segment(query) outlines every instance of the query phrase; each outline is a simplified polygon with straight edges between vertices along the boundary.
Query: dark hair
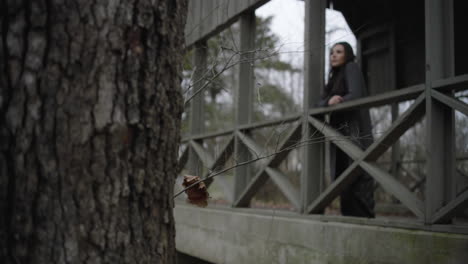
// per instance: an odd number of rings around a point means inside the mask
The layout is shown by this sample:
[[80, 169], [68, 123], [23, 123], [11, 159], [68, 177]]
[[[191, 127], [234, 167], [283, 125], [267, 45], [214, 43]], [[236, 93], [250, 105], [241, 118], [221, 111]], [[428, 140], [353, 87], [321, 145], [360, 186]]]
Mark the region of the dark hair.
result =
[[326, 86], [324, 91], [323, 98], [325, 98], [331, 95], [339, 95], [343, 96], [347, 92], [344, 83], [344, 69], [346, 64], [354, 61], [355, 57], [353, 50], [350, 44], [346, 42], [339, 42], [334, 44], [331, 48], [332, 50], [335, 46], [339, 45], [343, 46], [344, 50], [345, 60], [344, 64], [337, 67], [331, 67], [328, 76], [328, 82]]
[[345, 59], [345, 64], [349, 62], [350, 62], [354, 61], [355, 57], [354, 52], [351, 46], [348, 42], [338, 42], [333, 45], [331, 49], [338, 45], [342, 45], [344, 47]]

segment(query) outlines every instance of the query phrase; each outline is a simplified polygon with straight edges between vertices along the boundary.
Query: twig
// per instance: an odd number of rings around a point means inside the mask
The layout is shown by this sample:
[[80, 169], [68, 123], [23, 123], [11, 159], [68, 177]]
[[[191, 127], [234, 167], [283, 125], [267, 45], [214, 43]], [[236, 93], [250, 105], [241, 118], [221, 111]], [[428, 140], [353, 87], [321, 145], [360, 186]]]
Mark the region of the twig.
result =
[[[174, 195], [174, 198], [176, 198], [187, 190], [197, 185], [198, 183], [207, 181], [208, 180], [226, 172], [235, 168], [253, 163], [276, 155], [281, 153], [305, 146], [317, 143], [324, 142], [323, 139], [327, 138], [325, 137], [320, 137], [320, 138], [304, 140], [276, 152], [274, 152], [264, 156], [255, 158], [250, 160], [238, 163], [233, 166], [224, 169], [207, 176], [204, 178], [199, 180], [188, 186], [184, 189]], [[327, 137], [328, 140], [331, 137]], [[350, 138], [348, 137], [343, 137], [346, 138]]]
[[[243, 52], [235, 51], [231, 49], [223, 47], [223, 49], [228, 50], [234, 51], [234, 53], [230, 56], [225, 64], [221, 70], [209, 79], [195, 92], [191, 96], [185, 100], [184, 105], [185, 106], [196, 96], [223, 73], [227, 70], [241, 63], [252, 62], [258, 60], [262, 60], [279, 54], [280, 53], [276, 50], [263, 56], [251, 58], [241, 59], [232, 63], [231, 63], [235, 56], [239, 55], [243, 55], [251, 53], [257, 53], [263, 51], [267, 51], [269, 50], [257, 49]], [[203, 76], [203, 77], [191, 84], [184, 93], [187, 93], [194, 85], [194, 84], [199, 82], [205, 79], [206, 73]], [[216, 65], [214, 65], [208, 72], [213, 70]]]

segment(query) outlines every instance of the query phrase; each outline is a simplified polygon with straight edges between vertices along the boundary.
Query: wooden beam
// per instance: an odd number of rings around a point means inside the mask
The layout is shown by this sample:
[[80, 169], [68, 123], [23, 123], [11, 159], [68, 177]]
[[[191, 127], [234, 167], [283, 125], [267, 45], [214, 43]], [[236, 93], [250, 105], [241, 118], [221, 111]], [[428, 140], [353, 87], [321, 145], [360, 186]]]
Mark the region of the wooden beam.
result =
[[359, 163], [360, 162], [356, 161], [350, 166], [319, 195], [307, 208], [306, 213], [319, 213], [323, 211], [341, 192], [359, 176], [362, 171], [363, 170], [359, 167]]
[[195, 140], [196, 141], [213, 138], [222, 136], [226, 136], [234, 133], [235, 129], [233, 128], [225, 130], [209, 133], [201, 133], [192, 135], [185, 137], [182, 139], [182, 143], [185, 143], [191, 140]]
[[[379, 138], [364, 152], [365, 160], [370, 161], [374, 161], [390, 147], [402, 135], [412, 126], [418, 121], [419, 121], [424, 114], [424, 105], [425, 95], [421, 94], [410, 107], [401, 115], [396, 119], [383, 135]], [[359, 157], [362, 150], [349, 140], [334, 129], [313, 117], [309, 117], [309, 120], [312, 125], [326, 136], [332, 139], [336, 139], [334, 143], [347, 154], [355, 160]]]
[[411, 127], [423, 117], [425, 112], [425, 107], [423, 102], [425, 101], [425, 94], [420, 94], [413, 104], [402, 114], [398, 117], [381, 137], [380, 137], [365, 151], [366, 161], [375, 161], [379, 157], [395, 142]]
[[301, 114], [294, 114], [287, 116], [278, 119], [265, 121], [252, 123], [237, 126], [239, 130], [250, 130], [279, 125], [290, 123], [291, 123], [298, 120], [301, 116]]
[[[204, 133], [204, 118], [205, 106], [204, 95], [203, 93], [199, 93], [200, 89], [203, 89], [203, 82], [195, 82], [191, 92], [195, 94], [195, 95], [190, 102], [190, 108], [191, 108], [189, 117], [190, 123], [190, 135], [192, 135]], [[193, 64], [195, 67], [193, 75], [194, 80], [202, 80], [205, 74], [207, 66], [207, 49], [206, 42], [199, 42], [195, 47], [193, 57]], [[187, 166], [188, 172], [193, 175], [197, 175], [199, 176], [203, 173], [203, 169], [197, 156], [197, 154], [193, 148], [190, 148], [189, 153], [189, 158]]]
[[234, 207], [245, 207], [249, 205], [251, 199], [255, 194], [261, 186], [265, 184], [269, 177], [265, 170], [263, 169], [257, 173], [244, 189], [243, 191], [235, 201], [233, 204]]
[[[253, 111], [253, 103], [255, 83], [253, 62], [255, 53], [249, 52], [255, 49], [255, 43], [256, 21], [255, 10], [250, 10], [240, 15], [240, 56], [238, 85], [235, 90], [236, 92], [234, 97], [235, 113], [235, 121], [236, 131], [239, 131], [239, 126], [248, 124], [252, 121]], [[252, 175], [252, 168], [249, 164], [234, 168], [234, 193], [236, 197], [240, 195], [250, 180]], [[236, 137], [235, 148], [235, 160], [238, 162], [244, 162], [252, 159], [251, 150], [246, 148], [244, 144], [239, 141], [239, 137]], [[235, 6], [245, 4], [238, 1], [230, 3]]]
[[240, 16], [246, 12], [253, 12], [257, 8], [269, 1], [270, 0], [255, 0], [243, 1], [221, 0], [189, 0], [187, 23], [186, 22], [185, 31], [186, 46], [189, 48], [195, 43], [202, 40], [205, 40], [227, 28], [239, 19]]
[[275, 184], [277, 185], [282, 192], [294, 206], [297, 210], [300, 210], [300, 195], [299, 190], [294, 187], [288, 179], [287, 176], [277, 169], [272, 168], [268, 167], [266, 171]]
[[372, 96], [362, 98], [346, 102], [332, 106], [326, 107], [320, 107], [312, 109], [309, 112], [310, 115], [317, 115], [324, 114], [332, 112], [364, 108], [368, 108], [380, 106], [393, 103], [398, 102], [409, 100], [417, 98], [425, 89], [423, 84], [414, 86]]
[[435, 223], [444, 222], [449, 219], [453, 217], [459, 212], [464, 209], [468, 206], [468, 190], [465, 190], [464, 192], [459, 195], [453, 200], [436, 212], [433, 216], [431, 220], [432, 223]]
[[[397, 119], [387, 131], [363, 152], [358, 153], [359, 159], [355, 160], [332, 184], [327, 187], [323, 193], [308, 206], [306, 212], [311, 213], [321, 212], [327, 205], [335, 199], [347, 185], [354, 181], [355, 177], [359, 176], [360, 169], [359, 165], [363, 160], [374, 161], [387, 149], [412, 125], [423, 115], [425, 109], [423, 104], [425, 97], [423, 93], [417, 99], [410, 108], [409, 108], [401, 115]], [[314, 121], [312, 124], [318, 129], [327, 128], [324, 132], [325, 136], [330, 136], [329, 132], [334, 129], [329, 128], [327, 125], [312, 117], [309, 119]], [[348, 141], [348, 143], [344, 143], [348, 146], [341, 150], [351, 152], [348, 154], [356, 154], [358, 150], [350, 145], [354, 143]], [[343, 144], [338, 145], [339, 148], [343, 147]], [[335, 136], [340, 133], [335, 132]], [[347, 139], [343, 139], [343, 141], [347, 141]]]
[[[297, 123], [299, 124], [295, 124], [285, 137], [282, 142], [279, 143], [278, 148], [274, 151], [278, 152], [272, 159], [269, 163], [270, 168], [271, 167], [277, 167], [284, 159], [289, 153], [291, 151], [301, 145], [301, 132], [302, 123]], [[302, 143], [306, 144], [306, 142]]]
[[[311, 140], [315, 132], [309, 124], [308, 121], [309, 112], [321, 98], [322, 87], [324, 87], [324, 75], [325, 69], [324, 64], [325, 44], [325, 30], [326, 10], [327, 0], [305, 0], [304, 13], [304, 74], [303, 105], [302, 120], [302, 141], [305, 142]], [[322, 158], [323, 154], [323, 143], [312, 144], [301, 147], [302, 164], [301, 179], [301, 211], [305, 211], [308, 204], [319, 196], [322, 186], [324, 174]]]
[[[247, 206], [253, 196], [258, 190], [268, 179], [268, 175], [266, 172], [267, 168], [271, 167], [275, 167], [279, 165], [286, 155], [294, 148], [290, 147], [292, 143], [297, 141], [293, 140], [297, 137], [297, 130], [301, 131], [300, 130], [301, 124], [299, 124], [291, 130], [291, 131], [279, 145], [279, 152], [271, 157], [267, 159], [267, 161], [255, 176], [248, 184], [244, 190], [238, 197], [233, 206]], [[281, 155], [282, 159], [279, 159], [278, 155]]]
[[391, 194], [399, 200], [419, 218], [424, 218], [424, 203], [420, 200], [403, 185], [390, 174], [384, 170], [383, 170], [374, 164], [364, 161], [363, 160], [360, 164], [361, 167], [378, 182], [384, 190]]
[[239, 131], [237, 131], [236, 134], [238, 138], [247, 148], [252, 155], [253, 157], [251, 158], [259, 158], [267, 155], [267, 151], [262, 147], [255, 142], [251, 137], [246, 134]]
[[432, 97], [443, 103], [448, 106], [466, 115], [468, 115], [468, 104], [454, 98], [433, 90], [432, 92], [431, 90]]
[[[273, 120], [258, 122], [241, 125], [237, 126], [237, 129], [242, 131], [274, 126], [277, 125], [290, 123], [296, 121], [300, 118], [302, 114], [295, 114], [286, 117]], [[229, 129], [208, 133], [197, 134], [189, 136], [183, 138], [181, 142], [185, 143], [191, 140], [200, 140], [213, 138], [222, 136], [226, 136], [234, 133], [236, 129], [234, 128]]]
[[332, 143], [336, 145], [354, 160], [358, 159], [361, 155], [363, 151], [350, 140], [349, 137], [343, 135], [332, 128], [326, 124], [323, 123], [317, 119], [313, 117], [309, 117], [309, 122], [327, 138]]
[[228, 141], [222, 149], [222, 150], [212, 164], [211, 168], [209, 169], [214, 170], [215, 170], [220, 166], [222, 165], [230, 158], [234, 151], [234, 141], [235, 141], [233, 136], [231, 136]]
[[198, 158], [202, 161], [203, 165], [207, 168], [211, 168], [214, 162], [213, 158], [212, 157], [203, 147], [203, 146], [195, 141], [191, 141], [190, 144], [190, 145], [195, 152], [198, 156]]
[[[212, 171], [216, 171], [222, 165], [226, 163], [226, 162], [234, 152], [234, 137], [232, 136], [225, 145], [220, 153], [217, 157], [213, 162], [210, 168], [209, 167], [210, 171], [205, 175], [205, 178], [209, 176], [210, 175]], [[211, 179], [205, 181], [205, 185], [206, 184], [208, 188], [214, 180], [213, 178], [209, 178]], [[230, 190], [231, 194], [234, 191]], [[223, 179], [218, 177], [217, 177], [217, 179]], [[233, 186], [230, 187], [233, 188]]]
[[425, 222], [429, 224], [432, 220], [434, 214], [454, 197], [455, 181], [455, 119], [453, 110], [436, 100], [432, 95], [434, 91], [433, 82], [440, 79], [453, 77], [453, 30], [452, 25], [449, 20], [453, 17], [453, 8], [451, 9], [452, 0], [425, 0], [425, 54], [426, 76], [425, 80], [426, 88], [425, 92], [426, 96], [426, 135], [427, 155], [426, 170], [427, 174], [426, 179], [426, 199]]
[[455, 92], [468, 89], [467, 88], [468, 82], [468, 74], [463, 74], [465, 75], [459, 75], [459, 76], [443, 78], [444, 79], [433, 80], [432, 85], [432, 87], [440, 91], [451, 91]]

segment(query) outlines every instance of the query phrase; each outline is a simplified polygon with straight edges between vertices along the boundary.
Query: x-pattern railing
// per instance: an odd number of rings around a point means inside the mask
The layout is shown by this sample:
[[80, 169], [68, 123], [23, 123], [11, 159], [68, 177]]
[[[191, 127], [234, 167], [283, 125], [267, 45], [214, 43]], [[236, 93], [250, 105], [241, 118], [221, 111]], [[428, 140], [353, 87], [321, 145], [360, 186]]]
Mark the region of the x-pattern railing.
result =
[[[327, 206], [350, 184], [364, 171], [379, 183], [384, 190], [395, 197], [421, 220], [426, 218], [425, 206], [424, 202], [416, 196], [411, 188], [407, 187], [394, 177], [375, 163], [378, 158], [402, 136], [407, 130], [424, 117], [426, 110], [426, 93], [423, 86], [419, 85], [390, 93], [385, 96], [380, 95], [362, 99], [340, 105], [335, 109], [348, 109], [381, 105], [393, 102], [416, 98], [410, 107], [396, 119], [387, 131], [365, 150], [362, 150], [339, 132], [322, 121], [315, 116], [334, 110], [332, 109], [311, 109], [307, 122], [355, 161], [312, 202], [306, 208], [306, 213], [319, 213]], [[262, 186], [270, 179], [277, 185], [279, 189], [299, 212], [301, 207], [300, 190], [293, 185], [285, 174], [278, 167], [292, 150], [309, 143], [302, 139], [303, 123], [291, 124], [292, 127], [272, 155], [268, 156], [267, 151], [250, 136], [248, 128], [234, 130], [225, 146], [217, 157], [213, 158], [203, 146], [196, 140], [189, 140], [187, 148], [180, 158], [180, 166], [184, 166], [188, 159], [189, 148], [193, 149], [199, 159], [208, 170], [207, 176], [223, 167], [234, 152], [236, 139], [248, 148], [254, 159], [264, 157], [260, 168], [241, 193], [233, 202], [233, 206], [240, 207], [248, 206], [249, 202]], [[467, 89], [468, 75], [439, 81], [434, 83], [430, 97], [447, 106], [468, 116], [468, 105], [461, 101], [442, 92]], [[430, 223], [437, 223], [450, 218], [457, 212], [468, 204], [468, 190], [465, 190], [438, 210], [434, 215], [430, 216]], [[300, 116], [296, 118], [288, 118], [287, 122], [296, 121]], [[231, 187], [224, 183], [225, 188]]]
[[333, 138], [337, 138], [340, 140], [331, 140], [335, 145], [355, 160], [320, 196], [308, 208], [308, 212], [316, 212], [321, 210], [331, 202], [349, 184], [358, 176], [360, 171], [363, 170], [381, 184], [382, 188], [399, 199], [405, 205], [418, 217], [424, 217], [424, 208], [423, 203], [392, 176], [376, 165], [371, 163], [376, 161], [380, 155], [384, 153], [391, 145], [397, 141], [400, 136], [423, 116], [424, 112], [424, 94], [421, 94], [409, 109], [394, 122], [390, 128], [365, 151], [363, 151], [352, 142], [341, 135], [336, 131], [313, 117], [309, 117], [310, 123], [318, 129], [323, 127], [322, 132], [326, 137]]

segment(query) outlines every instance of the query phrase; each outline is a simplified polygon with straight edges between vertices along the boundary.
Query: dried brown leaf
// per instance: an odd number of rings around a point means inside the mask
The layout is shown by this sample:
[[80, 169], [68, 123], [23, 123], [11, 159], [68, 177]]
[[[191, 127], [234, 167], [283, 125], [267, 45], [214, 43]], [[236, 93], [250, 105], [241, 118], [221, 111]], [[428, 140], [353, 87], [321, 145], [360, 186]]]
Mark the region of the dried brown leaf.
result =
[[185, 191], [188, 197], [188, 202], [200, 207], [206, 207], [208, 203], [209, 194], [208, 194], [206, 186], [204, 182], [198, 182], [200, 180], [199, 176], [185, 175], [184, 180], [182, 184], [184, 188], [186, 188], [197, 182], [198, 183], [186, 190]]

